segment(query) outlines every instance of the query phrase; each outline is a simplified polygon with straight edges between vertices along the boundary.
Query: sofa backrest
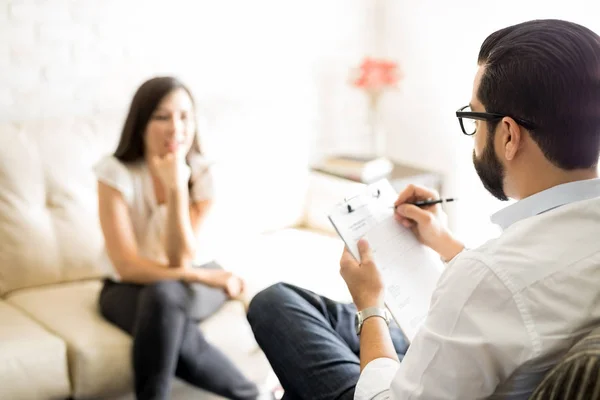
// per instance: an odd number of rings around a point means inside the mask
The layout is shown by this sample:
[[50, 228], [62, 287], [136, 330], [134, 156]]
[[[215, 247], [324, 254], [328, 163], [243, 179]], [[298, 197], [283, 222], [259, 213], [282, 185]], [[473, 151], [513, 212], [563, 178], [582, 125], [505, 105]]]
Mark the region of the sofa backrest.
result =
[[600, 328], [597, 328], [577, 343], [547, 375], [530, 398], [530, 400], [574, 400], [578, 399], [593, 400], [600, 400]]
[[5, 124], [0, 127], [0, 295], [21, 288], [102, 276], [106, 272], [101, 270], [99, 261], [104, 248], [96, 211], [95, 181], [91, 167], [100, 155], [114, 145], [115, 135], [110, 133], [118, 127], [117, 119], [99, 117], [95, 119], [76, 119], [64, 121], [40, 121], [17, 124]]
[[[99, 115], [92, 117], [0, 124], [0, 297], [18, 289], [105, 276], [107, 272], [102, 266], [104, 246], [97, 215], [96, 181], [91, 168], [101, 157], [114, 151], [119, 137], [123, 115]], [[215, 166], [216, 203], [201, 235], [204, 247], [210, 246], [219, 251], [233, 251], [236, 240], [241, 240], [250, 235], [299, 223], [303, 215], [307, 172], [306, 163], [293, 155], [294, 148], [264, 146], [281, 132], [267, 130], [264, 138], [257, 137], [251, 142], [236, 139], [236, 135], [245, 136], [250, 132], [225, 131], [211, 143], [226, 155], [228, 147], [243, 145], [251, 157], [244, 159], [230, 157]]]

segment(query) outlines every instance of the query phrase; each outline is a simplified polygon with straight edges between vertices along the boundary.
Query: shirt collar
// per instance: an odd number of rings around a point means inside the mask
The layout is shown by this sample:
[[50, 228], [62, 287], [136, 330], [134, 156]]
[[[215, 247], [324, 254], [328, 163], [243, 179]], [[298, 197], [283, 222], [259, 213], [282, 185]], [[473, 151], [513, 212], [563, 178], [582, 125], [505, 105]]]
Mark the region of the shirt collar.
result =
[[545, 190], [523, 199], [499, 211], [491, 216], [491, 221], [495, 224], [499, 225], [503, 230], [508, 228], [514, 223], [529, 217], [537, 215], [569, 203], [600, 197], [600, 178], [565, 183]]

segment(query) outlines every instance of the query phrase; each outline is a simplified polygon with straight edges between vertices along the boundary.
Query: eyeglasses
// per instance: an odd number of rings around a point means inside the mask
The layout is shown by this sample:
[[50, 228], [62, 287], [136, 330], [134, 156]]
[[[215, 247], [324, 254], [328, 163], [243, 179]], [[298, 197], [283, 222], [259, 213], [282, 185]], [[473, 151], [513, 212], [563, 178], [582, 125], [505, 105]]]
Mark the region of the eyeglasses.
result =
[[468, 104], [460, 109], [456, 112], [462, 130], [465, 135], [470, 136], [474, 135], [477, 129], [476, 120], [492, 121], [499, 120], [505, 117], [510, 117], [520, 125], [529, 130], [535, 129], [535, 124], [523, 119], [511, 117], [505, 114], [482, 112], [473, 112]]

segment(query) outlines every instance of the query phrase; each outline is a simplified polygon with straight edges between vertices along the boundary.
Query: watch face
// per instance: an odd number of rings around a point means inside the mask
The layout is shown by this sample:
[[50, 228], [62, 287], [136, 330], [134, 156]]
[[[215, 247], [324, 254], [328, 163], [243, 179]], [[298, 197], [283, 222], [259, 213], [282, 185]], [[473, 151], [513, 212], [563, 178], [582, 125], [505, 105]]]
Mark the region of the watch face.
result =
[[355, 327], [356, 333], [359, 333], [360, 325], [360, 318], [358, 312], [355, 316]]

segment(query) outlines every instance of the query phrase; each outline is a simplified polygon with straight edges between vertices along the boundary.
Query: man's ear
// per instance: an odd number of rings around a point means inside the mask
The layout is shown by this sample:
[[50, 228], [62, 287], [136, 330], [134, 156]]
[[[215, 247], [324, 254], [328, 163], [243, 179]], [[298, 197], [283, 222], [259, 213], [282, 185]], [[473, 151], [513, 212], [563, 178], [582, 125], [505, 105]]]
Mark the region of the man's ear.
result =
[[504, 153], [505, 158], [509, 161], [513, 160], [516, 156], [522, 145], [523, 134], [521, 126], [516, 123], [513, 119], [509, 117], [503, 118], [501, 124], [502, 128], [502, 134], [498, 136], [502, 137], [502, 150]]

